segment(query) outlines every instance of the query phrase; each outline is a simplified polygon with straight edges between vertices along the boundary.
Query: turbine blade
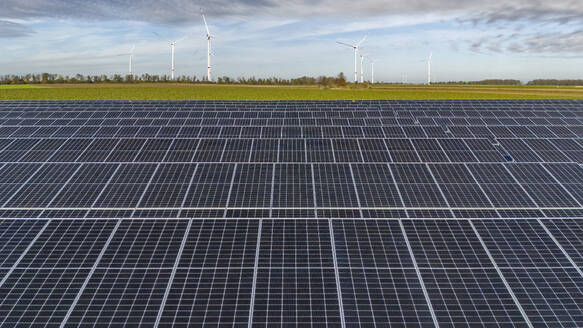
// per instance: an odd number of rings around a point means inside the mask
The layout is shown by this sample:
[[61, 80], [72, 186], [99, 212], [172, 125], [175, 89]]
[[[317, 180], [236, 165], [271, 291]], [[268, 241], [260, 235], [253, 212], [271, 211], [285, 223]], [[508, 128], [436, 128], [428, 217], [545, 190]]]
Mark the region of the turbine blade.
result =
[[351, 48], [353, 48], [356, 46], [345, 43], [341, 42], [335, 42], [341, 45], [343, 45], [347, 46]]
[[200, 12], [201, 10], [201, 15], [202, 15], [205, 26], [206, 32], [207, 32], [207, 36], [209, 36], [210, 38], [211, 35], [206, 19], [203, 9], [201, 7]]
[[155, 36], [161, 40], [166, 41], [170, 43], [172, 43], [172, 41], [170, 40], [165, 39], [159, 34], [155, 32], [152, 32]]
[[132, 47], [130, 51], [130, 54], [134, 54], [133, 53], [135, 49], [135, 45], [136, 44], [132, 45]]
[[369, 35], [365, 35], [363, 39], [356, 45], [358, 47], [359, 46], [364, 42], [365, 42], [368, 36]]

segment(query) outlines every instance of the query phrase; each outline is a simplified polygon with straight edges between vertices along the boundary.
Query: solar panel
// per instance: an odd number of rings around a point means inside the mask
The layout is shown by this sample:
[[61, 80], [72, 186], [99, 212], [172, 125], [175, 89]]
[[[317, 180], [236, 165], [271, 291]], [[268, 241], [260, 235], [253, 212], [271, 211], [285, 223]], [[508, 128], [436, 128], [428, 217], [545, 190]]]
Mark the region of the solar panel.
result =
[[56, 101], [0, 101], [0, 326], [42, 326], [119, 325], [164, 327], [177, 326], [389, 326], [402, 327], [463, 326], [574, 327], [583, 325], [583, 140], [583, 101], [538, 100], [372, 101]]
[[437, 268], [461, 268], [488, 267], [492, 265], [486, 252], [477, 238], [470, 224], [464, 221], [450, 220], [446, 221], [424, 220], [413, 220], [404, 222], [405, 231], [417, 263], [420, 267]]
[[338, 270], [341, 278], [341, 291], [343, 300], [344, 314], [345, 321], [347, 326], [361, 325], [422, 327], [433, 325], [433, 320], [421, 286], [414, 269], [387, 268], [347, 268]]
[[247, 325], [249, 319], [253, 273], [253, 269], [232, 267], [234, 268], [202, 268], [178, 269], [173, 279], [163, 311], [159, 319], [159, 327], [186, 327], [211, 325], [218, 326], [228, 325], [233, 326], [242, 326]]
[[435, 309], [435, 315], [440, 326], [499, 326], [528, 327], [526, 321], [497, 272], [492, 268], [477, 268], [471, 269], [461, 268], [449, 269], [421, 269], [422, 279], [424, 280], [429, 298]]
[[583, 295], [583, 287], [580, 278], [580, 274], [575, 269], [563, 268], [512, 268], [508, 269], [504, 269], [504, 275], [515, 292], [518, 299], [528, 315], [529, 319], [534, 325], [541, 326], [560, 326], [581, 325], [583, 322], [583, 308], [579, 301]]
[[13, 326], [19, 325], [32, 326], [52, 326], [59, 325], [65, 318], [68, 311], [90, 270], [77, 268], [71, 269], [45, 267], [47, 268], [15, 269], [9, 275], [4, 277], [3, 283], [0, 289], [3, 296], [0, 305], [1, 320], [0, 325]]
[[136, 268], [132, 269], [111, 267], [113, 268], [97, 268], [91, 276], [77, 302], [67, 318], [67, 323], [71, 325], [87, 325], [97, 322], [109, 325], [143, 325], [155, 322], [170, 276], [171, 269], [152, 269]]

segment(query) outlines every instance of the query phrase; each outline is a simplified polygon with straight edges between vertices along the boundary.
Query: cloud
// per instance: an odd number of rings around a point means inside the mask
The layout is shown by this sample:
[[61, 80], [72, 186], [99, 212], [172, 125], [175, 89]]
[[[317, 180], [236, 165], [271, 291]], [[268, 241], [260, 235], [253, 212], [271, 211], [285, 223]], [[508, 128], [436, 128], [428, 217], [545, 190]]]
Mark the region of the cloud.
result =
[[26, 26], [21, 24], [9, 21], [4, 20], [0, 20], [0, 38], [12, 38], [28, 36], [34, 33], [34, 31]]
[[34, 18], [65, 18], [107, 20], [128, 20], [170, 24], [184, 24], [199, 18], [199, 8], [204, 7], [207, 12], [215, 17], [224, 16], [246, 19], [269, 16], [275, 17], [299, 18], [340, 16], [356, 19], [373, 16], [441, 14], [448, 15], [455, 13], [462, 19], [472, 20], [477, 23], [493, 23], [501, 21], [530, 20], [541, 20], [566, 23], [570, 22], [581, 21], [583, 10], [579, 0], [515, 0], [509, 4], [507, 0], [416, 0], [412, 1], [392, 0], [217, 0], [210, 1], [189, 0], [1, 0], [0, 5], [0, 17], [21, 19]]
[[483, 22], [489, 24], [501, 22], [534, 21], [544, 23], [569, 24], [569, 23], [582, 24], [583, 8], [580, 1], [564, 0], [547, 1], [533, 0], [523, 1], [512, 3], [504, 4], [481, 13], [473, 18], [476, 22]]
[[516, 52], [543, 53], [581, 53], [583, 50], [583, 30], [579, 30], [569, 33], [546, 33], [533, 35], [525, 37], [521, 43], [520, 47], [514, 48], [509, 50]]
[[478, 39], [470, 40], [466, 41], [467, 48], [471, 51], [477, 53], [485, 53], [483, 52], [498, 53], [533, 54], [544, 55], [554, 55], [554, 57], [563, 57], [567, 58], [579, 53], [583, 52], [583, 29], [573, 30], [575, 31], [563, 30], [555, 30], [554, 32], [540, 31], [513, 33], [509, 32], [504, 34], [495, 35], [487, 35]]

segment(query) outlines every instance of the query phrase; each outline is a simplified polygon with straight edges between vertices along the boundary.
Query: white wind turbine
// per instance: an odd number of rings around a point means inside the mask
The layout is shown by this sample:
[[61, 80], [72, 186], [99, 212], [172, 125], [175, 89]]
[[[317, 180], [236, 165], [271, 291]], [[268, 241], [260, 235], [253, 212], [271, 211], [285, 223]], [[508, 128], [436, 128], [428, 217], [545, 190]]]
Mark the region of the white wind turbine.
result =
[[201, 15], [202, 15], [205, 26], [206, 32], [207, 46], [208, 50], [207, 55], [207, 79], [209, 82], [212, 81], [211, 76], [211, 57], [212, 53], [211, 48], [211, 39], [215, 37], [210, 33], [210, 32], [206, 19], [203, 9], [201, 7]]
[[135, 45], [134, 44], [129, 52], [130, 53], [121, 54], [117, 56], [129, 56], [129, 73], [127, 74], [132, 75], [133, 73], [133, 54], [135, 49]]
[[363, 83], [364, 83], [364, 63], [365, 57], [366, 59], [368, 55], [366, 54], [360, 54], [360, 82]]
[[427, 63], [427, 85], [430, 85], [431, 83], [431, 67], [432, 57], [432, 53], [431, 51], [427, 60], [421, 60], [424, 62], [426, 61]]
[[[171, 52], [171, 79], [174, 80], [175, 76], [175, 47], [176, 43], [181, 41], [185, 38], [183, 37], [175, 41], [165, 40], [170, 44]], [[153, 32], [157, 37], [163, 40], [164, 40], [158, 33], [154, 32]]]
[[358, 57], [358, 53], [360, 45], [367, 39], [367, 35], [365, 35], [363, 39], [361, 41], [354, 45], [349, 44], [341, 42], [336, 42], [339, 44], [350, 47], [354, 49], [354, 82], [357, 83], [358, 81], [358, 63], [357, 65]]

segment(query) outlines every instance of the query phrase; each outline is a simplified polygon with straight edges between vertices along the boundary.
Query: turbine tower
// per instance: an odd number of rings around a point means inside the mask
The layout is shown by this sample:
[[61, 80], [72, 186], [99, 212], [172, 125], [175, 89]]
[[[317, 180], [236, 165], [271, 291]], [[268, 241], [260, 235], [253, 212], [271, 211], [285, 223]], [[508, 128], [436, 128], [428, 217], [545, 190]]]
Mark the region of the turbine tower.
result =
[[367, 35], [365, 35], [363, 39], [361, 41], [354, 45], [349, 44], [341, 42], [337, 42], [337, 43], [354, 49], [354, 82], [357, 83], [358, 81], [358, 53], [360, 45], [367, 39]]
[[127, 74], [132, 75], [133, 73], [133, 54], [135, 49], [135, 45], [133, 45], [129, 53], [121, 54], [117, 56], [129, 56], [129, 73]]
[[171, 79], [174, 80], [175, 78], [175, 49], [176, 41], [170, 41], [171, 53]]
[[367, 56], [367, 54], [360, 54], [360, 83], [364, 83], [364, 61]]
[[[184, 37], [183, 37], [178, 40], [174, 41], [169, 40], [165, 40], [170, 44], [171, 52], [171, 79], [174, 80], [175, 78], [175, 44], [184, 39]], [[164, 40], [158, 33], [154, 32], [152, 33], [162, 40]]]
[[207, 79], [209, 82], [212, 81], [211, 74], [211, 57], [212, 53], [211, 48], [211, 40], [213, 37], [210, 32], [206, 19], [203, 9], [201, 7], [201, 15], [202, 15], [206, 30], [207, 48], [208, 48], [207, 57]]
[[431, 66], [432, 56], [432, 52], [430, 52], [429, 57], [427, 63], [428, 65], [427, 70], [428, 68], [427, 75], [427, 85], [430, 85], [431, 83]]

